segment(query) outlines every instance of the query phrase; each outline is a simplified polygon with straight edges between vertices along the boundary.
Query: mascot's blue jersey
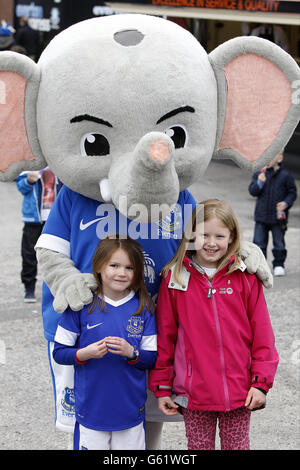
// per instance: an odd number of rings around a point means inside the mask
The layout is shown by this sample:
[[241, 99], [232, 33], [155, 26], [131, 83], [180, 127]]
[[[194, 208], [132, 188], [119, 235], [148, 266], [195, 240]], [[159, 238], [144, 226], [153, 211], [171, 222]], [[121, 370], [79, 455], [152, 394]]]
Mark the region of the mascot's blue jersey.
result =
[[[175, 253], [181, 238], [184, 227], [191, 215], [192, 210], [196, 204], [194, 199], [188, 190], [180, 192], [178, 203], [171, 212], [169, 216], [157, 223], [137, 223], [123, 216], [112, 204], [99, 202], [81, 195], [63, 186], [52, 208], [42, 233], [38, 241], [37, 246], [62, 253], [70, 257], [81, 272], [92, 273], [92, 258], [100, 240], [109, 234], [118, 233], [126, 234], [135, 239], [140, 243], [143, 249], [146, 263], [145, 274], [145, 280], [148, 291], [154, 299], [157, 294], [160, 282], [160, 273], [162, 269]], [[60, 315], [53, 310], [53, 297], [48, 288], [44, 283], [42, 307], [45, 338], [53, 342]]]
[[[155, 315], [145, 310], [142, 314], [134, 315], [138, 308], [139, 300], [132, 290], [129, 295], [119, 301], [113, 301], [105, 297], [105, 308], [101, 311], [98, 305], [93, 312], [88, 313], [89, 307], [85, 307], [79, 312], [65, 311], [60, 320], [56, 332], [53, 356], [56, 362], [63, 364], [75, 364], [75, 376], [74, 380], [76, 420], [84, 426], [96, 430], [113, 431], [126, 429], [137, 425], [144, 420], [146, 395], [146, 369], [152, 368], [155, 364], [157, 347], [156, 334]], [[138, 349], [140, 353], [138, 361], [129, 363], [125, 357], [108, 352], [102, 359], [90, 359], [80, 364], [76, 362], [75, 357], [76, 350], [102, 339], [107, 336], [117, 336], [123, 338]]]

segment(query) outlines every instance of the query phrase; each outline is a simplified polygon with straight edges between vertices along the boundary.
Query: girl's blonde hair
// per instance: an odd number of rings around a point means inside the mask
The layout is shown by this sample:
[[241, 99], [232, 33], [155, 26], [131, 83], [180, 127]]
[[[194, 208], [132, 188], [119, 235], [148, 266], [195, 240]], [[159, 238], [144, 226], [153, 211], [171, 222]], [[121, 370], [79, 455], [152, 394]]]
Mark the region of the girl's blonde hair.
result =
[[109, 261], [114, 252], [119, 248], [125, 251], [127, 254], [133, 267], [134, 275], [132, 285], [130, 286], [139, 296], [139, 305], [138, 310], [133, 314], [141, 314], [146, 307], [152, 315], [155, 309], [155, 305], [147, 290], [144, 279], [144, 273], [145, 263], [142, 249], [139, 243], [129, 237], [123, 238], [118, 234], [110, 235], [100, 241], [93, 257], [92, 265], [93, 267], [93, 274], [97, 283], [97, 289], [94, 295], [94, 298], [89, 310], [89, 314], [96, 309], [97, 304], [102, 311], [105, 307], [104, 296], [101, 274], [98, 273]]
[[174, 278], [177, 283], [182, 284], [180, 276], [183, 260], [187, 254], [191, 258], [196, 252], [194, 245], [196, 228], [198, 224], [216, 218], [224, 224], [229, 230], [232, 237], [232, 241], [229, 245], [226, 254], [218, 261], [217, 270], [219, 270], [226, 265], [230, 258], [234, 255], [236, 260], [231, 264], [227, 273], [228, 274], [236, 270], [241, 260], [240, 235], [240, 231], [238, 221], [231, 207], [227, 202], [216, 199], [209, 199], [199, 203], [194, 209], [190, 220], [183, 234], [181, 241], [175, 254], [168, 264], [164, 268], [162, 272], [163, 276], [166, 277], [170, 269], [174, 266]]

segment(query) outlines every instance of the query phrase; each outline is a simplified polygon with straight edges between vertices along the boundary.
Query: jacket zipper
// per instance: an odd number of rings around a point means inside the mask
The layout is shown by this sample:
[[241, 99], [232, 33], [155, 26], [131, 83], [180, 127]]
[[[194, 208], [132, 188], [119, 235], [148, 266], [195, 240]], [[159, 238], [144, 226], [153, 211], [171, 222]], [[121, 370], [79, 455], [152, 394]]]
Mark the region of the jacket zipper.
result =
[[211, 282], [203, 275], [203, 276], [208, 283], [209, 287], [208, 291], [207, 298], [211, 299], [212, 297], [214, 315], [215, 319], [216, 328], [220, 351], [221, 368], [223, 385], [225, 400], [225, 405], [226, 411], [230, 411], [229, 393], [225, 370], [225, 362], [223, 344], [220, 325], [218, 312], [215, 299], [213, 295], [213, 287]]
[[[33, 195], [35, 200], [37, 216], [38, 220], [38, 222], [41, 222], [41, 217], [40, 210], [39, 206], [38, 195], [36, 191], [36, 186], [34, 186], [33, 191]], [[39, 179], [38, 182], [40, 181]]]
[[187, 376], [186, 380], [185, 385], [186, 390], [191, 397], [191, 392], [192, 392], [191, 388], [192, 376], [192, 362], [190, 358], [188, 359], [187, 370]]

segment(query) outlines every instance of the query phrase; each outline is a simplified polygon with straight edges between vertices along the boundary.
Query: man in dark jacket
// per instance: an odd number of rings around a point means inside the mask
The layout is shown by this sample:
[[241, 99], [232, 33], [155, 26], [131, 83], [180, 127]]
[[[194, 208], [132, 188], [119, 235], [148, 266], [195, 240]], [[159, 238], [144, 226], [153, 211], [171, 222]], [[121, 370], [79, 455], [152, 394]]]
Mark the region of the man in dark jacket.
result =
[[24, 17], [20, 18], [20, 26], [15, 35], [15, 41], [17, 45], [24, 47], [29, 57], [36, 61], [38, 59], [39, 47], [39, 33], [35, 30], [30, 27], [28, 23], [28, 19]]
[[252, 180], [248, 188], [251, 195], [257, 198], [256, 203], [254, 217], [255, 222], [254, 237], [254, 243], [260, 247], [266, 258], [269, 233], [271, 230], [273, 241], [273, 268], [275, 276], [281, 276], [285, 275], [284, 263], [286, 259], [287, 253], [285, 242], [285, 232], [287, 228], [288, 216], [288, 212], [297, 197], [297, 190], [293, 176], [282, 165], [283, 155], [283, 151], [264, 168], [253, 175]]

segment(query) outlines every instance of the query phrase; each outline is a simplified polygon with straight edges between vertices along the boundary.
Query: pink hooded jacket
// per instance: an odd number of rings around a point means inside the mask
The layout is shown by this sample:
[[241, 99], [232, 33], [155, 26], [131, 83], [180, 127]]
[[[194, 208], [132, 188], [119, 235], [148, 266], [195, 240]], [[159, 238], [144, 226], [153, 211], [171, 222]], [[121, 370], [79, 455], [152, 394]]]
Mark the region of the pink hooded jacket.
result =
[[196, 267], [189, 258], [185, 258], [183, 270], [187, 281], [183, 288], [176, 284], [171, 276], [171, 271], [161, 282], [157, 307], [158, 353], [156, 364], [149, 374], [149, 387], [154, 393], [156, 397], [172, 395], [172, 391], [177, 395], [176, 402], [189, 409], [227, 411], [243, 406], [248, 392], [251, 386], [261, 388], [267, 392], [272, 386], [278, 363], [278, 356], [274, 343], [274, 336], [265, 300], [261, 281], [253, 274], [246, 273], [244, 264], [232, 273], [226, 276], [230, 262], [218, 272], [211, 281], [200, 267]]

